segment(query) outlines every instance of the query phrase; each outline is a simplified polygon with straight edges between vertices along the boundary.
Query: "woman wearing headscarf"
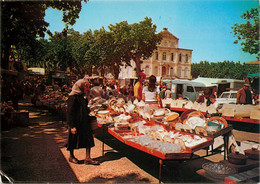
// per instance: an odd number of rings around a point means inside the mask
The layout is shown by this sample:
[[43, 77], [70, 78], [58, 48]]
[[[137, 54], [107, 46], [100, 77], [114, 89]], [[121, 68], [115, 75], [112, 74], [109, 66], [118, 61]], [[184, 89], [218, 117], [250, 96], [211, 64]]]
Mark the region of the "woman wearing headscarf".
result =
[[70, 153], [69, 161], [73, 163], [78, 164], [79, 163], [78, 159], [74, 156], [74, 149], [85, 148], [86, 150], [86, 156], [83, 164], [90, 164], [97, 165], [100, 163], [91, 159], [90, 151], [93, 146], [94, 148], [94, 143], [93, 132], [91, 128], [91, 122], [93, 121], [93, 117], [88, 115], [90, 111], [88, 108], [88, 100], [85, 95], [89, 92], [89, 84], [88, 80], [84, 79], [79, 79], [73, 86], [68, 98], [67, 105], [67, 119], [69, 127], [69, 133], [67, 149]]
[[160, 91], [158, 87], [156, 85], [156, 77], [153, 75], [152, 74], [149, 78], [149, 84], [143, 88], [142, 95], [142, 100], [147, 104], [151, 106], [160, 107], [162, 107], [162, 101], [160, 95]]

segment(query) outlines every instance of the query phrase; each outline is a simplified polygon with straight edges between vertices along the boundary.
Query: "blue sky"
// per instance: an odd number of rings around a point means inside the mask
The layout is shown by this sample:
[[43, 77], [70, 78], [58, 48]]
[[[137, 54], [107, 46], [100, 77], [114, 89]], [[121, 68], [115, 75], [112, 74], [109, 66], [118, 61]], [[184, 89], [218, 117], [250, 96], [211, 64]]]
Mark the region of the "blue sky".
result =
[[[103, 27], [107, 30], [109, 25], [121, 22], [126, 20], [129, 24], [141, 22], [146, 16], [152, 18], [153, 24], [157, 24], [157, 32], [161, 32], [165, 26], [174, 35], [179, 38], [179, 48], [192, 49], [192, 63], [196, 63], [202, 61], [214, 62], [227, 60], [236, 62], [240, 61], [241, 63], [256, 60], [256, 55], [251, 55], [242, 51], [240, 44], [233, 44], [234, 39], [231, 27], [236, 23], [240, 24], [243, 20], [240, 16], [246, 11], [259, 6], [258, 0], [127, 0], [90, 0], [87, 4], [83, 3], [82, 9], [76, 23], [72, 28], [77, 31], [83, 33], [90, 29], [97, 30]], [[65, 25], [62, 21], [62, 13], [56, 10], [48, 9], [46, 13], [46, 21], [50, 23], [49, 28], [52, 32], [61, 32]]]

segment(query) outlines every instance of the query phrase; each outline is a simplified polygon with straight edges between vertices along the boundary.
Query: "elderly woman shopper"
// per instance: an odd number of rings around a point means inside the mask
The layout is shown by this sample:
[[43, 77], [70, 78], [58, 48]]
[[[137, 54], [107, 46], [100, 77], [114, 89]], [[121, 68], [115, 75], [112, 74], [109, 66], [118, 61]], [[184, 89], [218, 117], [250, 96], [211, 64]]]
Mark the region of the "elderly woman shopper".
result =
[[70, 153], [69, 161], [78, 165], [79, 161], [74, 155], [74, 149], [85, 148], [86, 150], [86, 156], [83, 164], [88, 164], [97, 165], [100, 163], [91, 159], [90, 151], [93, 146], [94, 148], [94, 142], [93, 133], [91, 127], [91, 123], [96, 117], [89, 116], [88, 101], [85, 95], [89, 92], [89, 84], [88, 80], [84, 79], [79, 79], [73, 86], [68, 98], [67, 105], [67, 119], [69, 127], [69, 135], [68, 140], [67, 149]]
[[162, 101], [160, 95], [160, 91], [158, 87], [156, 85], [156, 77], [153, 75], [152, 74], [149, 78], [149, 84], [143, 88], [142, 95], [142, 100], [147, 104], [152, 107], [162, 107]]

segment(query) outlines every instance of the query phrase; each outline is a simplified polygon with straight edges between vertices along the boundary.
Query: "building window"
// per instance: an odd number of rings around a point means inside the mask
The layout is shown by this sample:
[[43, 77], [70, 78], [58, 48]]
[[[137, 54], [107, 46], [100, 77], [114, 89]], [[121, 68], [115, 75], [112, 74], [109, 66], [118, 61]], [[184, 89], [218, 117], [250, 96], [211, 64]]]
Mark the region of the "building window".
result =
[[179, 62], [183, 61], [182, 60], [182, 56], [183, 55], [179, 54]]
[[155, 55], [155, 59], [158, 60], [158, 52], [156, 52]]
[[145, 74], [149, 75], [150, 71], [149, 73], [149, 66], [146, 66], [145, 70]]
[[166, 60], [166, 52], [163, 52], [163, 60]]
[[159, 75], [158, 74], [158, 67], [155, 67], [154, 70], [155, 76]]
[[174, 61], [174, 55], [175, 54], [171, 53], [171, 61]]
[[182, 69], [181, 67], [179, 68], [178, 69], [178, 77], [181, 77], [181, 73]]
[[172, 66], [170, 69], [170, 75], [173, 76], [174, 75], [174, 71]]
[[162, 76], [165, 76], [166, 74], [166, 67], [164, 65], [162, 68]]
[[188, 54], [186, 54], [186, 63], [188, 63]]
[[184, 77], [188, 77], [189, 69], [186, 67], [184, 71]]

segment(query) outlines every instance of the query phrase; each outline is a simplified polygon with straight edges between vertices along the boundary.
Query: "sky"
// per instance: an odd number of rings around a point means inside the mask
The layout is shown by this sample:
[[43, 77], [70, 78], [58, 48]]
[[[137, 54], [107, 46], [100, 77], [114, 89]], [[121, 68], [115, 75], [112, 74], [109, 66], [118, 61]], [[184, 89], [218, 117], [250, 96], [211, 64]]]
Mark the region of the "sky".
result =
[[[259, 4], [258, 0], [90, 0], [86, 3], [82, 3], [82, 9], [77, 20], [75, 25], [69, 27], [82, 34], [88, 30], [98, 30], [103, 27], [108, 31], [108, 27], [110, 24], [114, 25], [119, 22], [126, 21], [130, 24], [137, 23], [144, 20], [145, 16], [152, 18], [152, 23], [157, 26], [157, 34], [165, 28], [179, 39], [179, 48], [192, 49], [192, 63], [197, 63], [201, 61], [217, 62], [221, 62], [225, 60], [244, 63], [251, 61], [256, 60], [256, 55], [251, 55], [242, 51], [240, 43], [234, 44], [235, 37], [231, 28], [236, 23], [240, 24], [246, 22], [241, 17], [241, 15], [252, 8], [257, 8]], [[62, 12], [52, 9], [47, 9], [45, 20], [50, 23], [49, 28], [52, 32], [61, 32], [65, 26], [62, 20]]]

